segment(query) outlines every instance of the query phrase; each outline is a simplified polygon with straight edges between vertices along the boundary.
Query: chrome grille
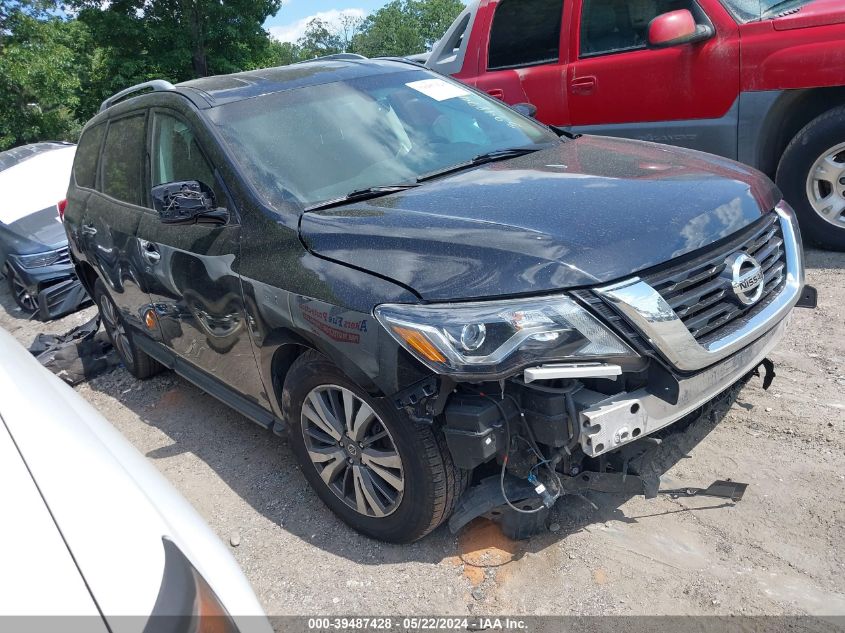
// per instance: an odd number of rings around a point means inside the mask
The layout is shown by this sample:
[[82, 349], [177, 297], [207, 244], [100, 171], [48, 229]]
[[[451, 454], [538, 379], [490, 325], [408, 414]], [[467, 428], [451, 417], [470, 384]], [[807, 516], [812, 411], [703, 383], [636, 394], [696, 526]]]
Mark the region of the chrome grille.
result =
[[[641, 277], [658, 292], [675, 312], [697, 341], [704, 343], [719, 337], [736, 322], [740, 322], [766, 305], [771, 296], [778, 294], [785, 282], [786, 259], [781, 226], [776, 213], [769, 213], [729, 241], [700, 255]], [[746, 253], [755, 259], [762, 267], [764, 274], [764, 289], [761, 298], [753, 305], [747, 306], [736, 300], [731, 287], [722, 276], [726, 266], [726, 258], [735, 253]]]
[[58, 258], [53, 265], [71, 264], [71, 260], [69, 251], [69, 247], [65, 247], [57, 250]]

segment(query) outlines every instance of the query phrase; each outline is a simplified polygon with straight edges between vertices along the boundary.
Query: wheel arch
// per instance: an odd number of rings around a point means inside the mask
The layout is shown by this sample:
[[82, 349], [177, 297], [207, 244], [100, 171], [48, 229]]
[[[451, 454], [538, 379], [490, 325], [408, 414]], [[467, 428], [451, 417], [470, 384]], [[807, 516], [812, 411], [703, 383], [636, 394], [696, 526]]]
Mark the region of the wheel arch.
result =
[[744, 93], [741, 102], [739, 139], [739, 160], [755, 167], [773, 179], [784, 151], [796, 134], [814, 119], [830, 109], [845, 105], [845, 86], [752, 93]]
[[281, 329], [270, 333], [262, 346], [265, 351], [261, 355], [261, 367], [265, 380], [265, 384], [273, 391], [271, 401], [278, 409], [277, 413], [282, 416], [286, 413], [284, 403], [285, 383], [291, 368], [296, 360], [307, 351], [313, 350], [327, 357], [352, 381], [366, 392], [375, 397], [384, 397], [383, 392], [373, 381], [350, 360], [329, 350], [323, 345], [288, 329]]
[[91, 298], [93, 299], [94, 295], [94, 286], [96, 282], [100, 277], [95, 268], [89, 263], [85, 261], [78, 261], [75, 265], [75, 272]]

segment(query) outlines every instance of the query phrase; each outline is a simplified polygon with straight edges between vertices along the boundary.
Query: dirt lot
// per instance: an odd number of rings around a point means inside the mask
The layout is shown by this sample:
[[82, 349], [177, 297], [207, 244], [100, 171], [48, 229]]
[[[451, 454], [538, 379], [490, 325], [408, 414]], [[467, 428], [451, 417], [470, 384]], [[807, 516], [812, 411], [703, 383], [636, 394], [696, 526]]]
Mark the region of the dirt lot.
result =
[[[443, 528], [411, 547], [385, 545], [359, 536], [335, 518], [310, 491], [284, 441], [267, 433], [170, 372], [141, 384], [121, 367], [78, 388], [195, 506], [224, 541], [239, 544], [232, 549], [269, 614], [714, 614], [845, 614], [845, 255], [808, 251], [808, 281], [819, 289], [820, 308], [796, 311], [791, 332], [773, 356], [779, 375], [768, 393], [755, 378], [736, 397], [727, 411], [716, 411], [664, 443], [665, 487], [706, 486], [715, 479], [730, 478], [750, 484], [744, 500], [736, 505], [715, 499], [629, 498], [589, 494], [597, 509], [577, 497], [565, 497], [556, 508], [551, 531], [526, 542], [509, 542], [493, 524], [477, 521], [456, 537]], [[4, 288], [0, 297], [0, 324], [27, 346], [38, 331], [63, 332], [90, 317], [92, 309], [46, 325], [25, 319]]]

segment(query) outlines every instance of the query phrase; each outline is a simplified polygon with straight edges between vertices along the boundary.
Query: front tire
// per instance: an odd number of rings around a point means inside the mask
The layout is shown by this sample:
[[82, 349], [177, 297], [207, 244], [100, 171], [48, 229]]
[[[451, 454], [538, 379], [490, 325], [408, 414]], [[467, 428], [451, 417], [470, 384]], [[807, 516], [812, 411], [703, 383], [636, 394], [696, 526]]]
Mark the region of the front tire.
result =
[[845, 105], [831, 110], [819, 116], [802, 129], [789, 144], [783, 154], [776, 175], [776, 182], [787, 200], [795, 210], [804, 236], [818, 245], [835, 250], [845, 250]]
[[7, 264], [5, 266], [7, 279], [10, 293], [18, 306], [24, 311], [32, 315], [39, 310], [37, 296], [30, 294], [26, 286], [18, 276], [14, 268]]
[[138, 379], [147, 379], [161, 372], [164, 368], [161, 364], [137, 347], [134, 341], [134, 335], [129, 329], [115, 304], [108, 293], [104, 284], [101, 280], [97, 279], [94, 286], [94, 299], [98, 307], [103, 326], [119, 357], [129, 372]]
[[468, 482], [469, 472], [455, 467], [441, 432], [430, 425], [414, 423], [389, 403], [372, 397], [356, 385], [325, 357], [314, 351], [307, 351], [296, 360], [286, 377], [283, 399], [293, 451], [306, 478], [324, 503], [352, 528], [375, 539], [396, 543], [410, 543], [423, 537], [447, 519]]

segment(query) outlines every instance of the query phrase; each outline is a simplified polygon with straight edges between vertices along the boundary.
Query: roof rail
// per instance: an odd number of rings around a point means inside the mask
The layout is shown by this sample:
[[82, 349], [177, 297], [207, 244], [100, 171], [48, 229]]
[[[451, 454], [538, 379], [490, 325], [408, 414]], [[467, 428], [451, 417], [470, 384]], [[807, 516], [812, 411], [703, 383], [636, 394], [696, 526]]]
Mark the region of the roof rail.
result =
[[424, 64], [422, 62], [409, 58], [411, 57], [389, 56], [383, 56], [374, 58], [375, 60], [379, 60], [392, 61], [412, 65], [419, 67], [424, 67]]
[[99, 112], [102, 112], [127, 96], [149, 89], [153, 91], [170, 91], [175, 90], [175, 86], [168, 81], [159, 79], [138, 84], [130, 87], [119, 92], [102, 102]]
[[297, 64], [302, 63], [306, 63], [315, 61], [338, 60], [356, 61], [357, 60], [367, 60], [367, 57], [359, 54], [351, 53], [337, 53], [313, 58], [296, 62]]

